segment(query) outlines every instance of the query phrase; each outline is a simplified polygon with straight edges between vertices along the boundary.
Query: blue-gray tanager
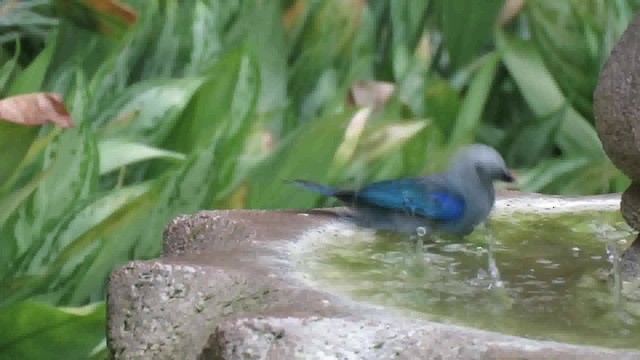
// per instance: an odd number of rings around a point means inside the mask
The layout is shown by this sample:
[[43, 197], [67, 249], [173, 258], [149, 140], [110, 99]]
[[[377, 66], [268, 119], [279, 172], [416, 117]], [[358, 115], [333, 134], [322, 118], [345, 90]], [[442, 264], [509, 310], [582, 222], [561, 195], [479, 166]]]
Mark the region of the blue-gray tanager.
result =
[[434, 231], [460, 235], [466, 235], [472, 232], [475, 227], [486, 220], [495, 202], [494, 181], [513, 182], [514, 178], [507, 168], [501, 155], [494, 148], [481, 144], [475, 144], [464, 147], [457, 153], [446, 171], [421, 177], [397, 179], [373, 183], [356, 190], [342, 190], [309, 181], [297, 180], [292, 183], [325, 195], [335, 197], [347, 204], [352, 209], [351, 216], [357, 225], [378, 229], [386, 229], [411, 233], [415, 233], [419, 227], [424, 228], [429, 232]]

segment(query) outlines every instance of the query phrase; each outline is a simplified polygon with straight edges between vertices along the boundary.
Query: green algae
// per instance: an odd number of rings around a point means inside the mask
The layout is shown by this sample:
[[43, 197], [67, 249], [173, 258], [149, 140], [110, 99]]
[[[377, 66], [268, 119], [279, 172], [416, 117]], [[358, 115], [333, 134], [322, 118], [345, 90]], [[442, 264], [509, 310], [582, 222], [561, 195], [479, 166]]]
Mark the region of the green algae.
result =
[[346, 235], [336, 234], [304, 257], [302, 263], [310, 277], [319, 285], [346, 293], [355, 299], [408, 311], [415, 315], [438, 321], [463, 325], [536, 339], [621, 348], [640, 348], [640, 303], [627, 299], [618, 301], [612, 288], [611, 263], [606, 248], [608, 244], [620, 252], [635, 237], [617, 211], [582, 211], [584, 212], [539, 214], [523, 213], [499, 214], [492, 221], [490, 230], [497, 241], [496, 259], [505, 288], [493, 288], [487, 272], [486, 233], [479, 229], [465, 239], [434, 237], [426, 240], [422, 254], [415, 252], [415, 238], [387, 233], [357, 232]]

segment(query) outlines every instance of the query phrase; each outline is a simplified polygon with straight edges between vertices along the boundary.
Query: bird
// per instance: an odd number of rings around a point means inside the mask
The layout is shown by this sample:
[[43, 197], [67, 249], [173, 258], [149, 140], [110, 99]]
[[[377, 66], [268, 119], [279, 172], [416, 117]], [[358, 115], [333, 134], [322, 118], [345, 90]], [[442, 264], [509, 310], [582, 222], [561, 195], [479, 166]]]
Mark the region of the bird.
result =
[[463, 147], [455, 153], [446, 171], [419, 177], [401, 178], [371, 183], [358, 189], [352, 190], [340, 189], [307, 180], [292, 180], [291, 184], [328, 196], [334, 197], [345, 203], [350, 210], [348, 216], [356, 225], [379, 230], [390, 230], [403, 233], [440, 232], [464, 237], [472, 232], [480, 224], [486, 221], [495, 203], [494, 181], [514, 182], [515, 178], [507, 167], [503, 158], [495, 148], [482, 144], [472, 144]]

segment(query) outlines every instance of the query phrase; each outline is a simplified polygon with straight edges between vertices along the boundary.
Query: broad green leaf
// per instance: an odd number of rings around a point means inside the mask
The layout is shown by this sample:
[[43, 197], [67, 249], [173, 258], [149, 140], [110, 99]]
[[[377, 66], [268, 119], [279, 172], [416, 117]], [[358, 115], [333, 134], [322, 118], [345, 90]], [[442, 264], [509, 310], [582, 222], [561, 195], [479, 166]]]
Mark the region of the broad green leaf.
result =
[[248, 180], [249, 192], [246, 206], [250, 208], [310, 207], [318, 195], [289, 185], [285, 181], [304, 179], [320, 182], [325, 182], [329, 180], [328, 175], [337, 148], [342, 142], [346, 125], [352, 113], [344, 113], [318, 118], [305, 124], [296, 131], [267, 159], [256, 169], [252, 172]]
[[[82, 265], [83, 270], [74, 282], [75, 287], [69, 301], [73, 303], [81, 302], [97, 291], [102, 295], [102, 289], [96, 289], [95, 283], [103, 283], [114, 266], [126, 261], [131, 256], [138, 258], [148, 258], [158, 256], [162, 245], [162, 236], [164, 229], [171, 219], [177, 215], [191, 213], [201, 209], [210, 196], [210, 184], [216, 175], [217, 167], [215, 155], [216, 142], [212, 142], [208, 147], [190, 156], [178, 169], [167, 172], [159, 179], [153, 181], [148, 191], [129, 202], [103, 222], [105, 228], [98, 228], [95, 234], [104, 234], [104, 240], [91, 260]], [[64, 257], [60, 257], [61, 266], [65, 263]]]
[[509, 150], [505, 155], [505, 160], [509, 163], [523, 164], [525, 166], [533, 166], [541, 159], [549, 157], [555, 141], [555, 136], [567, 110], [563, 108], [549, 116], [542, 119], [529, 119], [527, 124], [521, 127], [519, 132], [515, 134], [509, 146]]
[[21, 52], [20, 42], [16, 42], [16, 49], [14, 54], [12, 58], [4, 63], [0, 68], [0, 96], [5, 93], [5, 88], [8, 82], [12, 76], [16, 67], [18, 58]]
[[587, 158], [569, 158], [571, 159], [546, 160], [542, 162], [537, 166], [531, 170], [518, 176], [518, 181], [523, 191], [540, 192], [547, 186], [560, 177], [572, 173], [585, 166], [590, 162]]
[[[287, 98], [287, 55], [284, 30], [282, 25], [281, 4], [276, 1], [260, 2], [255, 6], [250, 16], [246, 16], [246, 21], [250, 21], [250, 24], [246, 24], [249, 30], [249, 46], [252, 50], [259, 68], [261, 89], [256, 111], [260, 113], [278, 114], [286, 106]], [[280, 120], [280, 114], [274, 121]]]
[[67, 217], [61, 220], [60, 224], [51, 232], [50, 236], [56, 238], [57, 250], [51, 257], [51, 261], [46, 267], [49, 274], [55, 274], [54, 280], [50, 281], [50, 289], [48, 294], [44, 296], [48, 301], [56, 303], [63, 299], [64, 303], [79, 304], [87, 300], [89, 294], [85, 293], [81, 294], [75, 287], [84, 274], [74, 271], [82, 266], [95, 256], [95, 252], [103, 246], [104, 238], [112, 234], [127, 221], [127, 212], [135, 212], [145, 202], [140, 200], [150, 192], [154, 190], [154, 182], [146, 182], [114, 190]]
[[76, 308], [55, 307], [38, 302], [27, 301], [0, 308], [0, 326], [4, 329], [2, 338], [0, 338], [0, 358], [7, 359], [45, 359], [53, 357], [63, 359], [86, 359], [94, 348], [98, 345], [104, 337], [105, 315], [105, 303], [99, 303]]
[[223, 25], [221, 19], [220, 2], [216, 1], [207, 2], [203, 1], [195, 1], [193, 12], [192, 38], [193, 44], [189, 61], [186, 67], [185, 73], [193, 76], [201, 74], [214, 60], [215, 61], [222, 51], [222, 36], [221, 31]]
[[[540, 56], [531, 41], [521, 40], [498, 31], [497, 36], [497, 43], [503, 60], [525, 99], [535, 114], [540, 118], [546, 117], [564, 107], [568, 104], [557, 84], [545, 66]], [[569, 157], [586, 156], [597, 158], [602, 158], [604, 154], [598, 137], [592, 125], [572, 108], [568, 105], [564, 118], [561, 122], [557, 138], [559, 144]]]
[[[8, 234], [11, 241], [15, 241], [18, 254], [22, 254], [20, 264], [21, 271], [26, 273], [38, 270], [49, 261], [49, 257], [53, 255], [58, 244], [56, 239], [48, 235], [53, 228], [81, 202], [91, 197], [97, 185], [98, 169], [98, 155], [94, 137], [88, 130], [87, 126], [81, 126], [64, 132], [49, 145], [45, 153], [43, 166], [49, 171], [49, 175], [42, 181], [34, 193], [28, 206], [21, 207], [17, 217], [11, 225], [14, 231]], [[30, 211], [30, 216], [25, 215]]]
[[423, 34], [426, 16], [426, 11], [431, 1], [421, 0], [410, 0], [406, 1], [393, 1], [388, 3], [390, 9], [389, 14], [391, 26], [393, 61], [394, 74], [396, 79], [402, 79], [411, 67], [411, 62], [414, 61], [414, 51], [418, 42]]
[[6, 194], [0, 193], [0, 227], [4, 223], [15, 210], [32, 194], [49, 172], [46, 170], [34, 177], [25, 185], [21, 188]]
[[207, 80], [199, 89], [192, 99], [189, 107], [185, 112], [176, 131], [175, 147], [184, 152], [197, 152], [215, 142], [219, 143], [216, 149], [217, 164], [216, 175], [212, 176], [210, 184], [217, 194], [212, 200], [221, 201], [237, 186], [247, 171], [240, 160], [247, 147], [246, 143], [254, 130], [260, 126], [255, 111], [260, 92], [260, 75], [258, 65], [243, 46], [231, 51], [219, 60], [213, 68], [206, 74]]
[[504, 0], [484, 0], [460, 1], [438, 0], [436, 4], [439, 12], [440, 20], [440, 24], [442, 28], [443, 39], [453, 66], [457, 68], [467, 65], [479, 52], [483, 46], [490, 44], [495, 22]]
[[440, 130], [445, 136], [450, 137], [453, 130], [456, 124], [456, 119], [460, 110], [462, 102], [459, 95], [450, 85], [447, 81], [439, 77], [435, 74], [429, 74], [431, 78], [427, 79], [424, 97], [425, 106], [425, 113], [426, 117], [431, 118]]
[[186, 158], [184, 154], [157, 148], [139, 143], [128, 142], [123, 140], [111, 139], [103, 140], [98, 144], [98, 151], [100, 155], [100, 174], [103, 175], [125, 166], [139, 162], [157, 158], [176, 161], [182, 161]]
[[13, 176], [16, 169], [22, 161], [35, 138], [39, 128], [12, 123], [0, 119], [0, 154], [2, 154], [2, 161], [0, 161], [0, 187], [5, 186], [9, 179]]
[[[156, 221], [150, 213], [154, 206], [158, 206], [158, 202], [166, 179], [156, 179], [151, 181], [118, 190], [91, 205], [102, 208], [101, 217], [91, 217], [90, 207], [83, 211], [88, 215], [87, 219], [92, 222], [78, 222], [76, 230], [80, 230], [79, 235], [60, 254], [55, 260], [57, 264], [50, 268], [55, 269], [59, 268], [67, 272], [73, 270], [73, 277], [65, 283], [59, 284], [59, 292], [47, 296], [54, 296], [53, 300], [60, 299], [71, 304], [80, 304], [89, 299], [101, 298], [104, 294], [104, 287], [96, 287], [96, 284], [103, 284], [107, 277], [114, 267], [130, 259], [132, 250], [140, 238], [141, 233], [144, 228], [149, 241], [158, 245], [161, 241], [158, 229], [152, 227], [150, 223]], [[84, 259], [77, 257], [95, 244], [99, 237], [98, 248]], [[156, 256], [154, 253], [144, 255], [145, 257]], [[68, 265], [69, 259], [74, 261]]]
[[469, 88], [462, 102], [449, 142], [455, 146], [471, 143], [474, 139], [475, 132], [481, 120], [485, 104], [490, 94], [491, 86], [494, 82], [495, 74], [498, 62], [498, 56], [495, 52], [486, 56], [476, 71], [469, 85]]
[[186, 78], [178, 80], [150, 81], [141, 82], [125, 90], [108, 108], [101, 112], [96, 123], [106, 127], [102, 135], [106, 137], [113, 137], [129, 139], [138, 142], [157, 145], [161, 144], [171, 133], [176, 124], [177, 120], [202, 82], [202, 78]]
[[34, 59], [32, 63], [21, 72], [17, 74], [11, 85], [7, 94], [9, 96], [26, 93], [41, 91], [44, 80], [56, 46], [56, 42], [54, 36], [48, 40], [46, 48]]
[[502, 55], [502, 59], [514, 80], [520, 89], [528, 104], [537, 116], [544, 117], [566, 105], [565, 100], [563, 95], [552, 76], [546, 68], [540, 56], [532, 42], [519, 39], [505, 33], [498, 31], [496, 36], [498, 49]]
[[206, 75], [207, 79], [200, 87], [193, 97], [189, 106], [178, 126], [172, 133], [172, 143], [175, 150], [186, 153], [190, 151], [207, 147], [216, 136], [222, 136], [228, 139], [242, 133], [247, 125], [248, 116], [254, 108], [259, 89], [259, 75], [256, 70], [255, 64], [250, 57], [246, 55], [244, 48], [240, 47], [229, 52], [217, 62], [214, 66]]
[[[10, 305], [20, 301], [28, 299], [43, 292], [47, 287], [49, 278], [44, 273], [11, 277], [11, 273], [4, 279], [0, 280], [0, 310], [4, 306]], [[7, 257], [13, 255], [13, 253], [9, 253]]]

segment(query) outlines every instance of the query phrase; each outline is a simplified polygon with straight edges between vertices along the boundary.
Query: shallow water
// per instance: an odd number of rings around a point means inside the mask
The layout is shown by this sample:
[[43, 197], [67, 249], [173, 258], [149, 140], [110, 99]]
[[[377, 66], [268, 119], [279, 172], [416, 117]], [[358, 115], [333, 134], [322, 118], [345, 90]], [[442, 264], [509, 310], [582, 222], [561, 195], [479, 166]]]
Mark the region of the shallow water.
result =
[[479, 328], [538, 339], [615, 347], [640, 348], [640, 302], [628, 299], [615, 290], [614, 276], [610, 274], [613, 259], [608, 256], [607, 245], [621, 251], [635, 237], [617, 212], [584, 212], [572, 214], [518, 215], [498, 218], [492, 221], [492, 231], [496, 240], [495, 257], [504, 288], [496, 288], [487, 272], [486, 233], [479, 229], [465, 240], [426, 238], [422, 252], [415, 252], [416, 238], [363, 231], [345, 235], [340, 233], [325, 234], [331, 238], [309, 252], [300, 263], [309, 277], [319, 285], [347, 293], [357, 299], [414, 311], [433, 320], [467, 325]]

